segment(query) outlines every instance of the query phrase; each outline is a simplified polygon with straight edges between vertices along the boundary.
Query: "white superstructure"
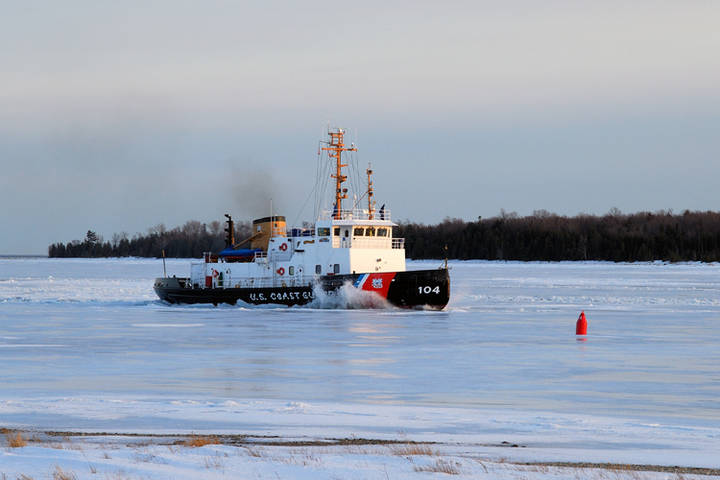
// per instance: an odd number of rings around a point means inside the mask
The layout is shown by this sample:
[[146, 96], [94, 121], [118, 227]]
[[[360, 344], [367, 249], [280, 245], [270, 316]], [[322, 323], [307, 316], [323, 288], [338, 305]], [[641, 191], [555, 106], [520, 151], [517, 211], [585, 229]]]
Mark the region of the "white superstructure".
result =
[[251, 261], [239, 262], [226, 260], [221, 257], [206, 255], [203, 261], [194, 262], [191, 266], [191, 281], [193, 285], [217, 288], [232, 288], [310, 285], [315, 276], [344, 274], [405, 271], [404, 239], [392, 237], [394, 224], [390, 219], [390, 211], [383, 212], [380, 219], [364, 210], [342, 210], [339, 214], [327, 211], [322, 214], [313, 229], [293, 229], [289, 232], [279, 229], [269, 239], [266, 252], [256, 252]]

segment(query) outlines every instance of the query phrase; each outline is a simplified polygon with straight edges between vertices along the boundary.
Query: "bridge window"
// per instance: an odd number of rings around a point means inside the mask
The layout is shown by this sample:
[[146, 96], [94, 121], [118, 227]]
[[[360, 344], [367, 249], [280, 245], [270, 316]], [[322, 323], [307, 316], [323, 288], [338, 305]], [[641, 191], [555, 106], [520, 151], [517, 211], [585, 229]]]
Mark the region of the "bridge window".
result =
[[325, 237], [330, 236], [330, 228], [328, 227], [321, 227], [317, 228], [317, 235], [320, 236]]
[[376, 228], [370, 227], [366, 229], [366, 236], [375, 236], [375, 229]]
[[340, 227], [335, 227], [334, 230], [334, 236], [340, 236]]
[[355, 228], [354, 231], [353, 235], [356, 236], [363, 236], [364, 234], [364, 229], [362, 228]]
[[333, 272], [334, 274], [338, 274], [340, 271], [340, 265], [338, 264], [334, 264], [333, 268]]
[[316, 265], [315, 271], [318, 275], [322, 273], [321, 265]]
[[386, 237], [388, 232], [386, 228], [378, 228], [377, 232], [377, 236], [382, 237]]

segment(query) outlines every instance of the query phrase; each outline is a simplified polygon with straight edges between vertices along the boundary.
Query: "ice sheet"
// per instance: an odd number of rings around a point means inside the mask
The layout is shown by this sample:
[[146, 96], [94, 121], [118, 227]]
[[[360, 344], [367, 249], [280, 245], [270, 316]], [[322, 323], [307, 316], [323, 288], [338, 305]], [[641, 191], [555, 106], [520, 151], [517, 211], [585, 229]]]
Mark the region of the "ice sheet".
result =
[[[382, 309], [345, 311], [313, 308], [170, 306], [155, 300], [151, 281], [163, 271], [161, 261], [140, 259], [0, 259], [0, 355], [2, 359], [0, 413], [1, 425], [28, 428], [166, 432], [263, 432], [296, 437], [359, 436], [438, 439], [450, 445], [474, 445], [473, 452], [511, 458], [670, 463], [717, 467], [720, 432], [720, 333], [720, 280], [718, 264], [666, 264], [451, 262], [452, 299], [446, 312]], [[589, 335], [581, 341], [574, 336], [574, 323], [581, 309], [589, 319]], [[187, 275], [187, 260], [167, 260], [168, 274]], [[497, 453], [490, 445], [504, 441], [526, 446]], [[432, 268], [441, 262], [409, 262], [410, 268]]]

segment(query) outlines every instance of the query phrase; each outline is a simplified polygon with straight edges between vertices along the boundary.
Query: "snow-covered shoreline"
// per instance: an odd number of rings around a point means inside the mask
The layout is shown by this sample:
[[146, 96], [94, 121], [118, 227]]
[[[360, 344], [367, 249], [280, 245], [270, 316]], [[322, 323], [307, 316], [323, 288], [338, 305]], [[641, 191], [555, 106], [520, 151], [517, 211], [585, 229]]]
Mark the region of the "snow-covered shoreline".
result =
[[376, 439], [386, 441], [430, 442], [492, 460], [504, 459], [515, 462], [578, 462], [662, 465], [713, 468], [720, 467], [717, 453], [720, 449], [720, 429], [717, 424], [663, 423], [650, 423], [635, 419], [541, 412], [400, 405], [376, 405], [321, 402], [285, 402], [277, 400], [219, 400], [110, 397], [19, 398], [0, 400], [0, 415], [6, 428], [41, 433], [48, 430], [93, 433], [105, 432], [139, 435], [224, 435], [270, 437], [288, 441], [319, 442], [340, 438]]
[[[494, 445], [419, 443], [405, 440], [385, 441], [358, 438], [336, 439], [285, 439], [272, 436], [263, 438], [239, 436], [190, 435], [158, 436], [69, 434], [65, 432], [22, 432], [6, 431], [5, 448], [0, 451], [0, 477], [5, 478], [51, 478], [55, 480], [108, 478], [117, 479], [151, 478], [156, 479], [237, 478], [326, 479], [391, 479], [455, 478], [556, 480], [585, 478], [592, 479], [642, 480], [714, 478], [720, 475], [719, 469], [643, 464], [591, 462], [580, 459], [570, 462], [514, 459], [511, 452], [524, 449], [521, 445], [506, 444]], [[23, 442], [12, 447], [7, 442], [11, 438]], [[487, 452], [488, 447], [496, 448], [497, 452]], [[510, 455], [498, 455], [501, 451]]]

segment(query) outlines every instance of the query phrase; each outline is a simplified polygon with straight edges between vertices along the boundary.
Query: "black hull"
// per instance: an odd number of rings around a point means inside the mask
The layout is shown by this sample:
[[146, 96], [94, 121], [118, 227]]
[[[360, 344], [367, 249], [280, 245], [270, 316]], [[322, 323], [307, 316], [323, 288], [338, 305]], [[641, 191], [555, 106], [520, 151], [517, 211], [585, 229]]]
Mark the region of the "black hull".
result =
[[448, 271], [444, 269], [362, 274], [318, 276], [316, 285], [292, 287], [238, 288], [191, 288], [189, 278], [156, 278], [154, 289], [159, 298], [170, 303], [183, 303], [187, 304], [208, 303], [217, 305], [222, 303], [233, 304], [240, 302], [251, 304], [306, 305], [316, 298], [316, 288], [328, 295], [333, 295], [346, 285], [350, 285], [359, 290], [370, 292], [394, 306], [406, 308], [422, 308], [443, 309], [449, 301], [450, 285]]

